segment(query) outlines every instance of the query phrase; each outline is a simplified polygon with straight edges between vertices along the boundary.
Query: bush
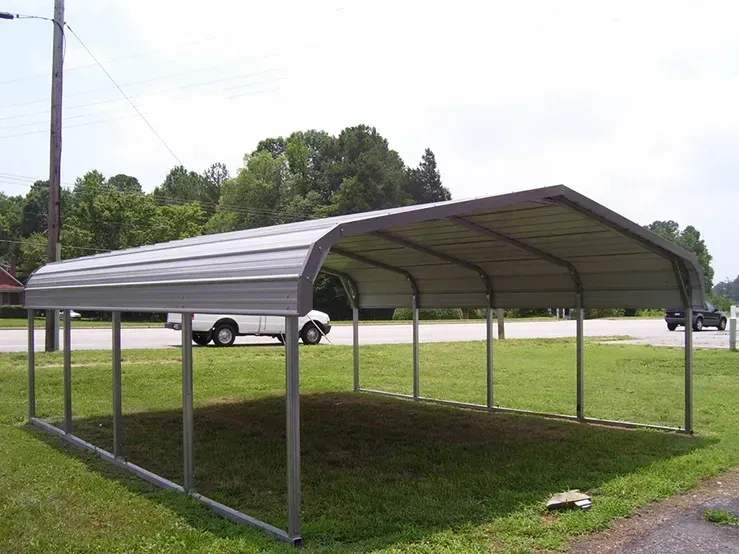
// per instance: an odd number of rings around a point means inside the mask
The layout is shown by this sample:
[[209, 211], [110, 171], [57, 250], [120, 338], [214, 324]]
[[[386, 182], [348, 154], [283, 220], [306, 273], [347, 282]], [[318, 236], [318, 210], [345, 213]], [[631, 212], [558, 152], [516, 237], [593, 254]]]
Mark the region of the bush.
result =
[[600, 309], [586, 309], [584, 315], [585, 319], [609, 318], [610, 317], [623, 317], [626, 310], [620, 309], [612, 309], [602, 308]]
[[487, 319], [487, 309], [474, 309], [466, 308], [462, 310], [462, 319]]
[[27, 311], [21, 306], [4, 306], [0, 308], [0, 318], [27, 318]]
[[542, 317], [552, 317], [552, 312], [548, 309], [529, 309], [516, 308], [512, 309], [505, 310], [505, 317], [512, 318]]
[[[634, 315], [638, 317], [662, 317], [664, 314], [664, 310], [658, 309], [640, 309], [635, 311]], [[629, 315], [628, 313], [625, 315]]]
[[[424, 320], [435, 320], [458, 319], [463, 319], [463, 314], [462, 309], [458, 308], [437, 308], [433, 309], [420, 309], [419, 319]], [[403, 321], [412, 320], [412, 310], [409, 308], [397, 308], [393, 314], [392, 319], [396, 321]]]

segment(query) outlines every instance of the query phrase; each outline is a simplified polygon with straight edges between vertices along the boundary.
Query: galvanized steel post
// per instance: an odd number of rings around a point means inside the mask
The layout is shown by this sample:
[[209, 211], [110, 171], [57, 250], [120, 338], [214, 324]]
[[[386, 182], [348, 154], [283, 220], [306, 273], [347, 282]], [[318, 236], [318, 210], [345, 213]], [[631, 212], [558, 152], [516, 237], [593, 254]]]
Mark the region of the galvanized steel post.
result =
[[194, 426], [193, 403], [193, 369], [192, 346], [192, 313], [182, 313], [182, 390], [183, 412], [183, 445], [184, 467], [183, 487], [188, 494], [194, 491], [194, 449], [193, 444]]
[[112, 317], [112, 359], [113, 381], [113, 454], [115, 458], [122, 457], [123, 447], [123, 431], [121, 365], [121, 316], [120, 312], [113, 312]]
[[71, 325], [70, 310], [64, 310], [64, 367], [63, 371], [64, 391], [64, 431], [68, 434], [72, 432], [72, 384], [71, 361]]
[[288, 517], [288, 535], [292, 537], [299, 537], [301, 533], [301, 517], [300, 513], [301, 501], [300, 452], [300, 400], [299, 379], [298, 318], [294, 316], [285, 317], [286, 329], [285, 349], [286, 357], [286, 416], [287, 460]]
[[419, 311], [417, 297], [414, 293], [412, 305], [413, 325], [413, 395], [414, 399], [419, 399], [420, 395], [420, 379], [419, 356]]
[[487, 312], [487, 322], [486, 326], [487, 332], [487, 401], [486, 403], [487, 407], [494, 407], [494, 369], [493, 346], [494, 342], [493, 329], [493, 314], [494, 310], [492, 307], [488, 307]]
[[731, 351], [737, 351], [737, 306], [731, 306], [729, 325], [729, 345]]
[[35, 331], [34, 327], [35, 323], [35, 314], [34, 310], [28, 310], [28, 391], [29, 397], [28, 414], [29, 420], [35, 418], [36, 412], [35, 377]]
[[577, 367], [577, 396], [576, 415], [579, 420], [584, 420], [585, 416], [585, 386], [584, 363], [584, 311], [582, 305], [582, 296], [578, 293], [576, 302], [577, 322], [576, 321], [577, 334], [576, 345]]
[[693, 313], [692, 306], [685, 307], [685, 343], [684, 347], [685, 351], [685, 378], [684, 391], [685, 395], [684, 408], [684, 430], [688, 433], [693, 433], [693, 354], [692, 317]]
[[354, 391], [359, 391], [360, 387], [360, 370], [359, 347], [359, 309], [355, 306], [353, 309], [353, 352], [354, 374]]

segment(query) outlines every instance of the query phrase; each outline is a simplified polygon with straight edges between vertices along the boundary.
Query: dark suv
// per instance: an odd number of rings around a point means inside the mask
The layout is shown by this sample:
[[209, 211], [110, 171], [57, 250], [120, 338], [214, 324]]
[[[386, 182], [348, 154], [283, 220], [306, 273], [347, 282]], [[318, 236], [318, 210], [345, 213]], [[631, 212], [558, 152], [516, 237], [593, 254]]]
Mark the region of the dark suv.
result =
[[[710, 302], [706, 302], [707, 309], [697, 308], [693, 308], [692, 327], [694, 331], [700, 331], [705, 327], [715, 327], [722, 331], [726, 329], [727, 319], [726, 314], [720, 311]], [[668, 308], [665, 313], [665, 320], [670, 331], [674, 331], [677, 327], [685, 324], [685, 319], [684, 308]]]

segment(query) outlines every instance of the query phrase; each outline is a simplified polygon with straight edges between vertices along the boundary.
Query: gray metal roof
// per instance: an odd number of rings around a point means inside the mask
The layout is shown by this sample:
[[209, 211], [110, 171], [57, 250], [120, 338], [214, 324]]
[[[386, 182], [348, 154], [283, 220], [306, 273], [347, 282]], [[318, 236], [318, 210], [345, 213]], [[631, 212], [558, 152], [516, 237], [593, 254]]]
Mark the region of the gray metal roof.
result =
[[62, 308], [167, 312], [172, 311], [290, 315], [303, 315], [312, 308], [312, 285], [320, 270], [343, 277], [357, 293], [360, 307], [410, 307], [414, 291], [421, 307], [486, 307], [491, 296], [493, 308], [574, 307], [577, 292], [582, 291], [584, 307], [641, 308], [681, 305], [686, 294], [697, 307], [704, 304], [701, 269], [695, 256], [565, 186], [556, 186], [502, 195], [399, 208], [199, 237], [53, 263], [36, 270], [26, 285], [25, 306], [33, 309]]

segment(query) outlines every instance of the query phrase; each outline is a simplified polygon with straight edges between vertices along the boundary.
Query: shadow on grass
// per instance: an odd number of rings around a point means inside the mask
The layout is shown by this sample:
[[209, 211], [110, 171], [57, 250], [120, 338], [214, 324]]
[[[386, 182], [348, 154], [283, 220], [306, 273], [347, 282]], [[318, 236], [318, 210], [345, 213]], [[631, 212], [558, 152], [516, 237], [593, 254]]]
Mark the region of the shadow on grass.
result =
[[[303, 534], [308, 545], [335, 545], [337, 549], [363, 551], [395, 543], [418, 540], [433, 533], [458, 526], [488, 522], [530, 504], [542, 504], [553, 493], [572, 488], [589, 491], [618, 476], [630, 473], [661, 459], [678, 456], [711, 443], [707, 440], [662, 432], [613, 429], [516, 415], [483, 413], [352, 393], [305, 394], [301, 400], [302, 432]], [[284, 528], [286, 524], [285, 410], [283, 397], [269, 397], [251, 401], [225, 402], [195, 409], [196, 490], [250, 515]], [[126, 459], [177, 482], [182, 482], [181, 415], [178, 411], [126, 414]], [[110, 417], [74, 420], [74, 434], [108, 450], [112, 449]], [[233, 535], [234, 531], [190, 510], [175, 494], [152, 494], [151, 498], [172, 508], [194, 525], [219, 534]], [[114, 476], [135, 491], [142, 487], [116, 469], [101, 469], [102, 462], [89, 455], [75, 454], [106, 476]]]

